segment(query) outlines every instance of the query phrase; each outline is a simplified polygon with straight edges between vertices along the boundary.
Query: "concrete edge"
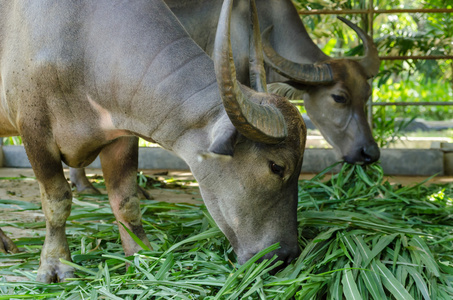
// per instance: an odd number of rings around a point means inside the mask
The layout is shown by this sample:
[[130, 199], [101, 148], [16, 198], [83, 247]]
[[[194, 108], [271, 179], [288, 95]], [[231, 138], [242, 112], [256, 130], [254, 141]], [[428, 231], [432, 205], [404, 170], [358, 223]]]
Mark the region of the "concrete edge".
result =
[[[445, 156], [449, 153], [438, 149], [381, 149], [381, 157], [380, 162], [386, 175], [409, 175], [426, 176], [450, 174], [451, 169], [445, 173], [444, 166], [444, 161], [450, 161]], [[141, 148], [139, 150], [139, 169], [146, 169], [190, 170], [188, 166], [183, 160], [172, 153], [161, 148]], [[305, 149], [304, 160], [302, 170], [303, 173], [318, 173], [338, 161], [334, 152], [332, 149]], [[24, 168], [29, 168], [31, 167], [23, 146], [2, 146], [3, 158], [3, 167]], [[93, 168], [101, 168], [99, 157], [88, 167]], [[339, 170], [338, 166], [334, 172]]]

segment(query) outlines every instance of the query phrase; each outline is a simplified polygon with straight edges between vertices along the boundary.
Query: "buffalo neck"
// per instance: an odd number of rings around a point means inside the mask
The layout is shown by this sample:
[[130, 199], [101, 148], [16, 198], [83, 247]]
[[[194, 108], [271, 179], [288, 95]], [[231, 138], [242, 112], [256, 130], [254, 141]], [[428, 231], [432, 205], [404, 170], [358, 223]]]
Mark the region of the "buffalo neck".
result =
[[[93, 8], [89, 21], [84, 27], [87, 32], [85, 57], [92, 100], [110, 113], [114, 128], [131, 132], [160, 144], [164, 147], [171, 150], [180, 137], [194, 130], [203, 131], [216, 117], [223, 108], [218, 89], [212, 60], [190, 37], [167, 7], [159, 1], [136, 1], [133, 5], [127, 2]], [[157, 10], [161, 12], [150, 17], [149, 10]], [[93, 2], [93, 7], [101, 2]], [[103, 37], [101, 43], [99, 37]]]

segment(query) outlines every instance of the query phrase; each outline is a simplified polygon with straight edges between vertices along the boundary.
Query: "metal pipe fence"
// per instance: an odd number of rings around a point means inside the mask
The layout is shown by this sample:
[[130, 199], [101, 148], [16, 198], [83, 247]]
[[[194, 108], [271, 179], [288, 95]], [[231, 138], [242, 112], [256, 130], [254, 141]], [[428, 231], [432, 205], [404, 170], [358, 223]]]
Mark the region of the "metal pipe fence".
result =
[[[368, 27], [370, 36], [373, 36], [374, 15], [379, 14], [419, 13], [453, 13], [453, 9], [443, 8], [431, 8], [409, 9], [375, 9], [373, 4], [374, 0], [368, 0], [368, 9], [344, 9], [342, 10], [338, 9], [332, 10], [328, 9], [316, 10], [300, 10], [298, 15], [330, 15], [334, 14], [339, 15], [364, 14], [368, 15]], [[453, 102], [384, 102], [373, 102], [372, 96], [367, 103], [368, 117], [368, 121], [372, 127], [372, 107], [375, 106], [453, 106]], [[380, 60], [436, 60], [453, 59], [453, 55], [410, 55], [406, 56], [380, 56]]]
[[344, 15], [351, 14], [371, 14], [369, 13], [375, 14], [398, 13], [453, 13], [453, 9], [449, 9], [445, 8], [441, 9], [432, 8], [422, 9], [376, 9], [370, 8], [372, 9], [342, 9], [330, 10], [326, 9], [318, 10], [300, 10], [299, 13], [301, 15], [319, 15], [340, 14]]

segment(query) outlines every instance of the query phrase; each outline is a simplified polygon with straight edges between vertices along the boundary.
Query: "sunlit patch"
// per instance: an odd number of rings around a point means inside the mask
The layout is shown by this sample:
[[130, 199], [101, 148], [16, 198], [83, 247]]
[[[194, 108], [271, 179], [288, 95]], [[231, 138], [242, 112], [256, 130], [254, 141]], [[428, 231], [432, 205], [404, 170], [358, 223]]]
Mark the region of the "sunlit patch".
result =
[[443, 203], [446, 205], [453, 205], [453, 199], [449, 197], [446, 197], [445, 192], [445, 188], [428, 196], [428, 198], [430, 201]]
[[92, 100], [90, 96], [86, 96], [90, 104], [98, 114], [101, 128], [109, 130], [116, 129], [113, 123], [112, 118], [110, 112], [94, 101]]
[[120, 137], [120, 136], [129, 135], [127, 131], [119, 129], [116, 128], [113, 122], [111, 113], [93, 100], [92, 100], [90, 96], [87, 95], [87, 99], [90, 104], [97, 113], [99, 118], [99, 124], [100, 128], [104, 131], [105, 134], [107, 139], [110, 140]]
[[226, 162], [232, 159], [232, 157], [228, 155], [223, 155], [210, 152], [200, 152], [197, 156], [198, 162], [203, 162], [204, 160], [215, 159], [221, 160]]

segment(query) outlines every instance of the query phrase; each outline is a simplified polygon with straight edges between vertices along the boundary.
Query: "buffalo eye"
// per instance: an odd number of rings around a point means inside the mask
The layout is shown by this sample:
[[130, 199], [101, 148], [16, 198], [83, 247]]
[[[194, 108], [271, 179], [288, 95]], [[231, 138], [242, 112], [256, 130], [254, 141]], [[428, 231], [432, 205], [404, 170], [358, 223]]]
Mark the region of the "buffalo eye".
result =
[[284, 167], [279, 165], [272, 161], [270, 161], [270, 168], [273, 173], [280, 176], [281, 177], [283, 177], [284, 173]]
[[340, 103], [345, 103], [347, 102], [347, 98], [343, 96], [339, 95], [331, 94], [333, 95], [331, 95], [335, 102]]

